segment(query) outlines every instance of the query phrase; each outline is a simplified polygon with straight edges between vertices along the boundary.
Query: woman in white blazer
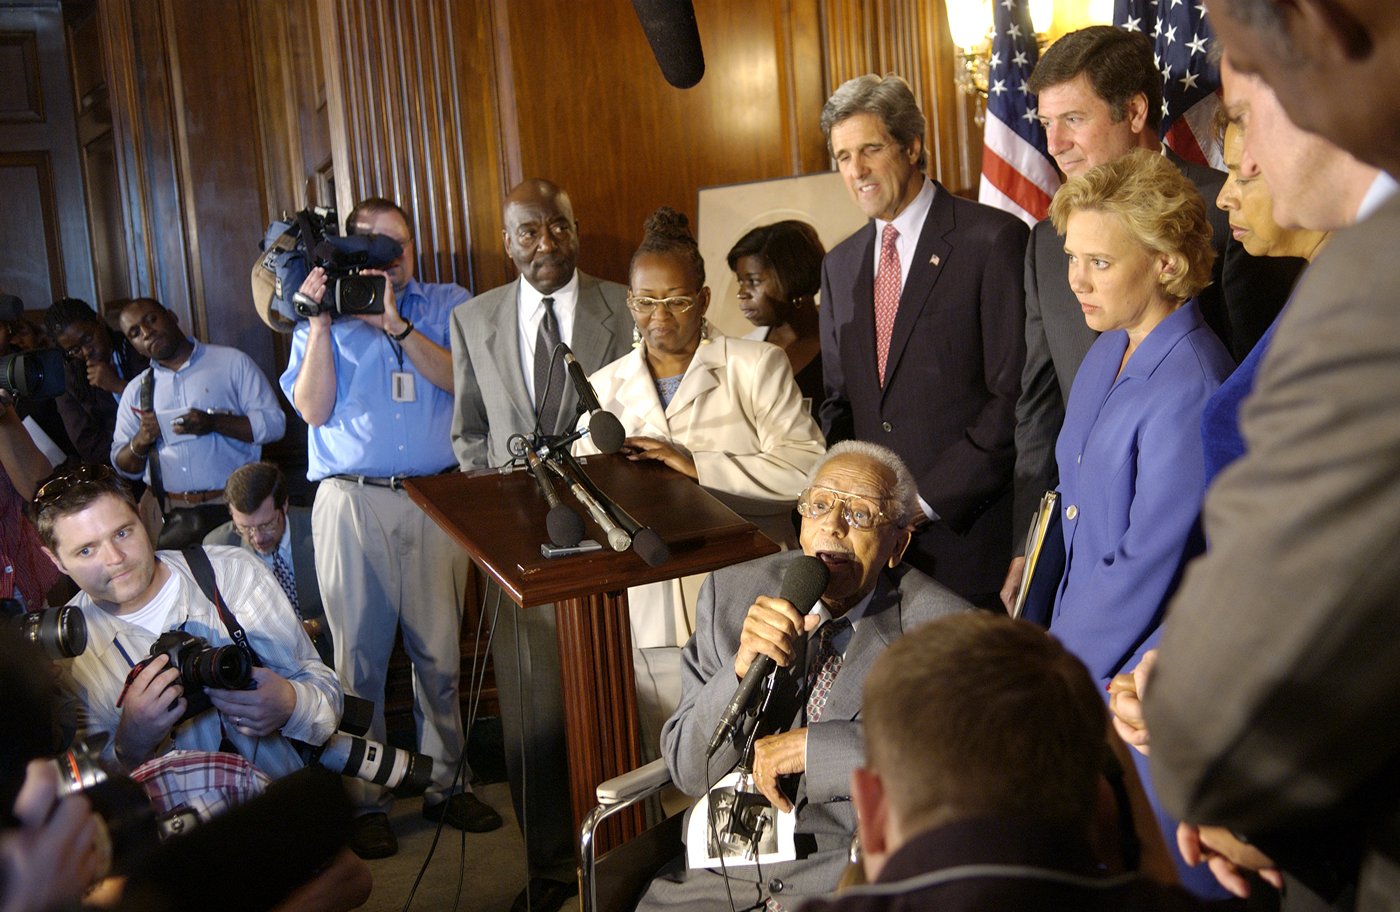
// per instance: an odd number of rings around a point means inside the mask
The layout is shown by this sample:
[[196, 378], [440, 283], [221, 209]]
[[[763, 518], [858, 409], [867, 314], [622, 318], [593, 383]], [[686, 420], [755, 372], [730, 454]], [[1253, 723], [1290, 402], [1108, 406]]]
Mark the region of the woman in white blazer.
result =
[[[790, 514], [812, 468], [825, 450], [824, 438], [803, 402], [785, 353], [769, 343], [714, 335], [704, 318], [711, 292], [704, 284], [704, 264], [684, 215], [664, 206], [647, 219], [642, 243], [631, 261], [628, 304], [635, 322], [635, 351], [600, 369], [590, 378], [603, 408], [618, 417], [628, 435], [623, 449], [632, 459], [660, 461], [694, 480], [785, 548], [797, 544]], [[629, 605], [646, 756], [657, 756], [660, 727], [680, 700], [680, 647], [692, 633], [695, 598], [702, 576], [629, 589]], [[575, 447], [578, 455], [595, 452], [586, 440]]]

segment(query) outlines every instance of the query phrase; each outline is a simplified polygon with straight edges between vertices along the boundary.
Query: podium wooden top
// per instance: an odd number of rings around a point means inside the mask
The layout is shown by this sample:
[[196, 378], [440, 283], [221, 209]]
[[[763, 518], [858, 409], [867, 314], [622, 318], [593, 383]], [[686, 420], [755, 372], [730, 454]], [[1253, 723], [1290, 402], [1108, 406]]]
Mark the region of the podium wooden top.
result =
[[590, 457], [582, 463], [590, 478], [642, 525], [656, 530], [669, 547], [672, 559], [657, 567], [649, 567], [634, 551], [614, 552], [607, 546], [605, 536], [569, 492], [558, 487], [561, 499], [587, 519], [585, 535], [604, 544], [603, 550], [551, 559], [543, 558], [539, 546], [549, 540], [546, 525], [548, 506], [528, 469], [468, 475], [454, 474], [414, 478], [404, 483], [409, 496], [459, 542], [519, 605], [530, 606], [704, 572], [778, 551], [777, 545], [693, 481], [658, 463], [635, 463], [616, 455]]

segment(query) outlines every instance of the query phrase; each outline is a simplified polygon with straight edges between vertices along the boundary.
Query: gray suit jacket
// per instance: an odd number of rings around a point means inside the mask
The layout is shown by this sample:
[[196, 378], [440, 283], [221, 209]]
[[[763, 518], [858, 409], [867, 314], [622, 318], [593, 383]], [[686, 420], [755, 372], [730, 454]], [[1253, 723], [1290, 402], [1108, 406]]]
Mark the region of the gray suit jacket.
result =
[[[455, 308], [450, 325], [455, 387], [452, 444], [461, 469], [470, 470], [504, 465], [512, 459], [507, 442], [513, 434], [529, 432], [535, 425], [534, 408], [528, 392], [519, 353], [517, 313], [519, 279], [486, 292]], [[619, 358], [629, 350], [633, 322], [626, 306], [626, 288], [616, 283], [597, 280], [579, 271], [578, 300], [570, 348], [587, 374]], [[571, 385], [566, 383], [557, 426], [547, 432], [562, 433], [572, 430], [578, 399]]]
[[[306, 618], [321, 617], [324, 612], [316, 570], [312, 532], [311, 509], [289, 505], [287, 513], [299, 611]], [[234, 527], [233, 522], [229, 521], [215, 528], [204, 539], [204, 545], [221, 545], [240, 546], [249, 551], [254, 551], [239, 535]]]
[[[823, 894], [833, 889], [843, 868], [856, 823], [848, 787], [852, 769], [863, 762], [863, 724], [860, 717], [863, 682], [877, 656], [903, 632], [938, 617], [970, 608], [959, 596], [906, 564], [881, 573], [875, 594], [848, 647], [819, 722], [808, 727], [807, 769], [798, 782], [797, 831], [810, 850], [806, 857], [790, 863], [762, 866], [766, 885], [783, 884], [779, 898], [789, 903], [794, 895]], [[784, 571], [801, 551], [787, 551], [713, 572], [703, 585], [698, 602], [696, 632], [683, 651], [682, 700], [662, 732], [662, 751], [676, 784], [689, 795], [703, 795], [712, 780], [739, 761], [737, 749], [727, 744], [707, 764], [705, 747], [738, 683], [733, 666], [743, 622], [750, 606], [758, 595], [776, 596], [781, 590]], [[728, 908], [723, 879], [709, 872], [691, 872], [687, 883], [656, 881], [649, 892], [649, 900], [702, 904], [699, 893], [721, 900], [706, 908]], [[774, 699], [791, 710], [790, 715], [777, 711], [780, 731], [805, 725], [804, 694], [778, 695]], [[742, 903], [751, 901], [755, 868], [746, 867], [730, 870], [731, 878], [751, 883], [742, 898], [736, 885], [735, 898]]]
[[1400, 724], [1400, 559], [1400, 304], [1400, 201], [1397, 195], [1368, 221], [1335, 236], [1306, 273], [1281, 320], [1240, 418], [1248, 452], [1218, 476], [1206, 499], [1204, 519], [1209, 551], [1191, 565], [1166, 617], [1160, 656], [1146, 698], [1155, 786], [1167, 810], [1183, 819], [1226, 826], [1247, 835], [1286, 870], [1305, 879], [1320, 857], [1349, 848], [1364, 854], [1357, 910], [1400, 909]]

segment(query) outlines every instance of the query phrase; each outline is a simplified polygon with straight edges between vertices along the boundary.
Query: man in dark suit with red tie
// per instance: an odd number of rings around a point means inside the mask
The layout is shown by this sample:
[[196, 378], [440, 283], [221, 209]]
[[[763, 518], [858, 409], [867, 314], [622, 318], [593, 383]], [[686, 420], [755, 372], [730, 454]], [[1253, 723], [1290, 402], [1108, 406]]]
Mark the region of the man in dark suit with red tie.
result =
[[867, 75], [847, 81], [827, 101], [820, 120], [831, 152], [853, 198], [871, 222], [830, 251], [824, 262], [820, 316], [826, 400], [821, 409], [822, 428], [831, 444], [851, 437], [892, 447], [912, 468], [927, 521], [917, 531], [905, 559], [975, 604], [994, 608], [1012, 546], [1011, 513], [1015, 411], [1024, 356], [1024, 291], [1020, 277], [1029, 228], [1010, 214], [956, 196], [926, 176], [925, 120], [908, 85], [900, 77]]

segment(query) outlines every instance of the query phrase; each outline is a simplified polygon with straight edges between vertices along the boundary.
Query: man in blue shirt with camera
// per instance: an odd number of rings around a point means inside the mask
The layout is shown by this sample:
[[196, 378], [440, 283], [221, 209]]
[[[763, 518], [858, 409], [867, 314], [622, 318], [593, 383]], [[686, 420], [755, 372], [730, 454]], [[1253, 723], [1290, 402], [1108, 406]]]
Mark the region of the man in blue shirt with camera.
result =
[[[296, 326], [289, 366], [280, 379], [282, 389], [309, 426], [308, 479], [320, 482], [312, 514], [317, 574], [335, 646], [335, 665], [345, 691], [376, 703], [369, 738], [384, 741], [384, 683], [396, 630], [402, 624], [404, 645], [412, 663], [416, 708], [422, 719], [419, 750], [434, 759], [434, 779], [424, 799], [424, 816], [478, 833], [498, 828], [502, 818], [467, 790], [468, 769], [455, 779], [465, 742], [458, 695], [460, 661], [459, 630], [469, 557], [404, 492], [403, 480], [456, 468], [450, 437], [454, 390], [448, 330], [451, 310], [471, 295], [457, 284], [421, 284], [414, 279], [415, 251], [409, 216], [389, 199], [369, 198], [356, 205], [346, 222], [348, 234], [381, 234], [401, 244], [402, 254], [382, 269], [363, 272], [385, 277], [383, 312], [336, 319], [323, 311]], [[387, 857], [398, 850], [388, 819], [389, 793], [368, 783], [354, 782], [360, 813], [350, 845], [364, 858]], [[325, 270], [313, 268], [299, 294], [321, 305], [329, 283]]]

